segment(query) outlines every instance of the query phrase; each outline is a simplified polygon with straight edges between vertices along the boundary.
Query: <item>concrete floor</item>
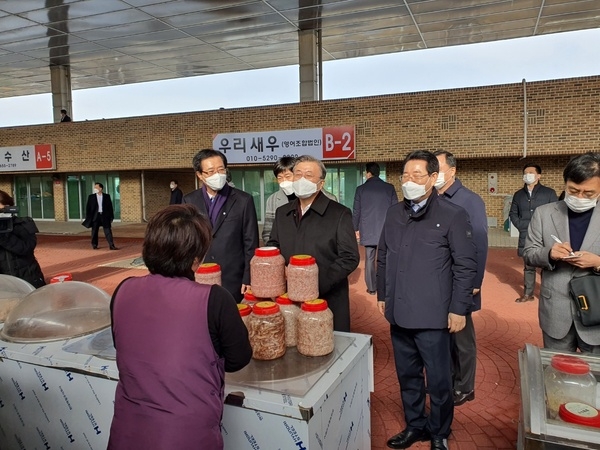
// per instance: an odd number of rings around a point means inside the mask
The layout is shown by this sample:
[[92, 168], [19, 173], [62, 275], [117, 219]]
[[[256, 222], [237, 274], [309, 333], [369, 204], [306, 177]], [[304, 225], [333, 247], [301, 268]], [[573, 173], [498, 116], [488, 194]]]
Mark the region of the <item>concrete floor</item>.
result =
[[[475, 400], [457, 408], [449, 442], [450, 449], [500, 449], [516, 447], [520, 397], [517, 351], [528, 342], [541, 346], [541, 335], [537, 319], [537, 302], [518, 304], [513, 301], [522, 293], [522, 260], [516, 256], [516, 240], [501, 230], [490, 229], [490, 244], [504, 245], [508, 248], [491, 247], [483, 289], [483, 309], [474, 315], [478, 344], [478, 364]], [[92, 250], [88, 231], [78, 223], [58, 224], [54, 222], [38, 222], [40, 232], [36, 254], [47, 279], [59, 273], [70, 272], [75, 280], [89, 282], [111, 293], [123, 278], [147, 273], [145, 269], [136, 268], [129, 263], [140, 255], [145, 224], [125, 225], [117, 224], [113, 230], [118, 251], [110, 251], [100, 231], [100, 249]], [[363, 264], [350, 276], [351, 288], [352, 328], [354, 332], [373, 335], [375, 355], [374, 361], [375, 387], [371, 402], [372, 450], [384, 450], [389, 437], [404, 428], [403, 417], [389, 333], [389, 325], [377, 310], [374, 296], [367, 295], [363, 277]], [[429, 449], [429, 443], [415, 444], [412, 448]]]

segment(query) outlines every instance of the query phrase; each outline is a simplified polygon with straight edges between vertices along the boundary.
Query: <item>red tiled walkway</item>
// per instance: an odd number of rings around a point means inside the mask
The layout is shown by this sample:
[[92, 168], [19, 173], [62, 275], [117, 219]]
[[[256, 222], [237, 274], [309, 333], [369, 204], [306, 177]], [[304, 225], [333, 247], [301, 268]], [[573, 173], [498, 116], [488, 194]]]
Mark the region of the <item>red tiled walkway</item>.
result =
[[[541, 345], [541, 334], [537, 322], [537, 302], [518, 304], [513, 301], [522, 293], [522, 261], [516, 255], [516, 249], [490, 249], [483, 289], [484, 309], [474, 315], [478, 344], [478, 368], [476, 384], [476, 400], [456, 408], [452, 434], [449, 441], [450, 449], [474, 450], [516, 448], [518, 414], [520, 398], [519, 393], [517, 351], [527, 342]], [[389, 326], [376, 308], [375, 297], [366, 294], [362, 265], [351, 275], [352, 321], [353, 331], [372, 335], [375, 349], [374, 367], [375, 377], [375, 391], [371, 400], [372, 450], [385, 450], [387, 438], [404, 428], [400, 398], [389, 334]], [[47, 279], [60, 272], [71, 272], [75, 280], [90, 282], [111, 294], [122, 278], [144, 274], [144, 270], [99, 266], [111, 262], [130, 259], [141, 256], [142, 238], [115, 238], [120, 250], [110, 252], [100, 236], [101, 249], [91, 250], [89, 235], [73, 236], [39, 235], [36, 253]], [[417, 449], [428, 449], [430, 443], [422, 443], [411, 447]]]

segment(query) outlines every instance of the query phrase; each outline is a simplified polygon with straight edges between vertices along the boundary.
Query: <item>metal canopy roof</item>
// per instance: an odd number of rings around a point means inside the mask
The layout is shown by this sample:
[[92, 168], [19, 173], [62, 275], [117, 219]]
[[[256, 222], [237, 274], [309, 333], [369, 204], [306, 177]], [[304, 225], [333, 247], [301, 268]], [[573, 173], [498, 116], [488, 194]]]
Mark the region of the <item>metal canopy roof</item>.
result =
[[70, 65], [72, 89], [80, 89], [297, 64], [298, 60], [298, 30], [322, 29], [323, 61], [420, 49], [515, 38], [600, 27], [600, 0], [259, 0], [44, 0], [5, 0], [0, 3], [0, 98], [51, 92], [49, 65]]

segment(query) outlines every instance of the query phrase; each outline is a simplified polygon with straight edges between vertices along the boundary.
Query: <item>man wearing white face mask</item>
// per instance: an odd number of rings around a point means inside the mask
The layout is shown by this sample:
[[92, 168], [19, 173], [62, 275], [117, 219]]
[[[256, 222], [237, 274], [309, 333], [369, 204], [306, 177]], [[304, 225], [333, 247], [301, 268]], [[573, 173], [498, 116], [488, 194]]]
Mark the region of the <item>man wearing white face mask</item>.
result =
[[291, 157], [283, 157], [278, 160], [273, 169], [273, 173], [280, 188], [267, 198], [265, 206], [265, 218], [262, 233], [262, 237], [263, 243], [268, 242], [273, 225], [277, 208], [286, 204], [296, 198], [292, 188], [293, 176], [292, 170], [295, 163], [295, 158]]
[[574, 303], [569, 294], [569, 283], [572, 278], [595, 274], [600, 277], [600, 207], [597, 202], [600, 195], [600, 153], [587, 153], [574, 158], [568, 163], [563, 172], [563, 178], [565, 182], [565, 200], [541, 206], [535, 210], [530, 223], [523, 256], [527, 264], [542, 268], [542, 282], [539, 306], [539, 320], [543, 335], [543, 347], [559, 351], [579, 351], [600, 354], [600, 326], [584, 326], [578, 317]]
[[252, 196], [227, 184], [227, 160], [224, 154], [218, 151], [210, 149], [205, 149], [198, 152], [193, 159], [193, 165], [196, 175], [204, 186], [184, 196], [182, 202], [195, 205], [203, 215], [210, 220], [212, 228], [212, 241], [204, 261], [216, 263], [221, 266], [222, 274], [222, 286], [229, 291], [238, 303], [242, 300], [243, 294], [250, 284], [250, 261], [254, 255], [254, 251], [258, 246], [258, 228], [256, 212]]
[[292, 255], [307, 254], [313, 256], [316, 260], [319, 271], [319, 296], [327, 301], [334, 317], [334, 330], [350, 332], [350, 308], [348, 276], [355, 270], [359, 262], [359, 254], [352, 221], [352, 213], [348, 208], [330, 199], [321, 191], [326, 174], [326, 169], [322, 162], [310, 156], [299, 156], [294, 166], [292, 187], [297, 199], [277, 209], [268, 245], [279, 247], [287, 263]]
[[[439, 161], [433, 153], [426, 151], [415, 151], [408, 155], [404, 162], [402, 181], [404, 201], [390, 207], [387, 213], [378, 247], [377, 290], [378, 308], [390, 324], [390, 332], [406, 425], [406, 429], [388, 439], [387, 447], [398, 449], [408, 448], [419, 441], [431, 441], [431, 450], [448, 450], [447, 439], [450, 434], [454, 408], [452, 378], [451, 333], [458, 333], [465, 327], [466, 315], [472, 308], [474, 283], [477, 272], [476, 249], [467, 213], [463, 208], [439, 197], [434, 185], [439, 173]], [[430, 409], [428, 414], [426, 407], [425, 376], [430, 399]]]
[[477, 359], [475, 330], [471, 313], [481, 309], [481, 288], [485, 271], [488, 249], [488, 231], [486, 210], [485, 205], [481, 197], [464, 186], [456, 176], [457, 160], [451, 152], [439, 150], [434, 153], [439, 162], [440, 170], [435, 185], [441, 198], [464, 208], [467, 212], [473, 231], [473, 238], [477, 252], [477, 276], [474, 283], [473, 298], [473, 304], [466, 316], [466, 324], [464, 329], [454, 334], [452, 348], [454, 399], [454, 405], [458, 406], [474, 399], [475, 395], [474, 391]]
[[[513, 195], [509, 216], [511, 222], [519, 231], [518, 252], [518, 256], [522, 257], [529, 224], [532, 216], [536, 208], [547, 203], [556, 202], [558, 198], [554, 190], [542, 185], [539, 181], [541, 177], [542, 169], [538, 164], [528, 163], [523, 167], [523, 176], [524, 186]], [[515, 300], [517, 303], [521, 303], [535, 300], [534, 291], [536, 276], [536, 271], [535, 267], [529, 266], [524, 262], [524, 294]]]

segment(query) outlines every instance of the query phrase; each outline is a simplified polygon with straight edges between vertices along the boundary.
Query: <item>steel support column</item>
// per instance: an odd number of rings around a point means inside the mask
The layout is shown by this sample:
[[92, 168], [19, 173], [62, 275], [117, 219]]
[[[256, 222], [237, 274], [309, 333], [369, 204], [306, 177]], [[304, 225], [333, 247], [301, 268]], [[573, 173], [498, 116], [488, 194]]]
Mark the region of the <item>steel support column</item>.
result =
[[70, 66], [55, 65], [50, 66], [53, 114], [53, 119], [55, 123], [60, 122], [61, 118], [60, 109], [66, 109], [69, 116], [73, 119], [71, 81]]
[[299, 67], [300, 89], [300, 102], [320, 100], [319, 95], [319, 45], [318, 34], [316, 30], [299, 30]]

